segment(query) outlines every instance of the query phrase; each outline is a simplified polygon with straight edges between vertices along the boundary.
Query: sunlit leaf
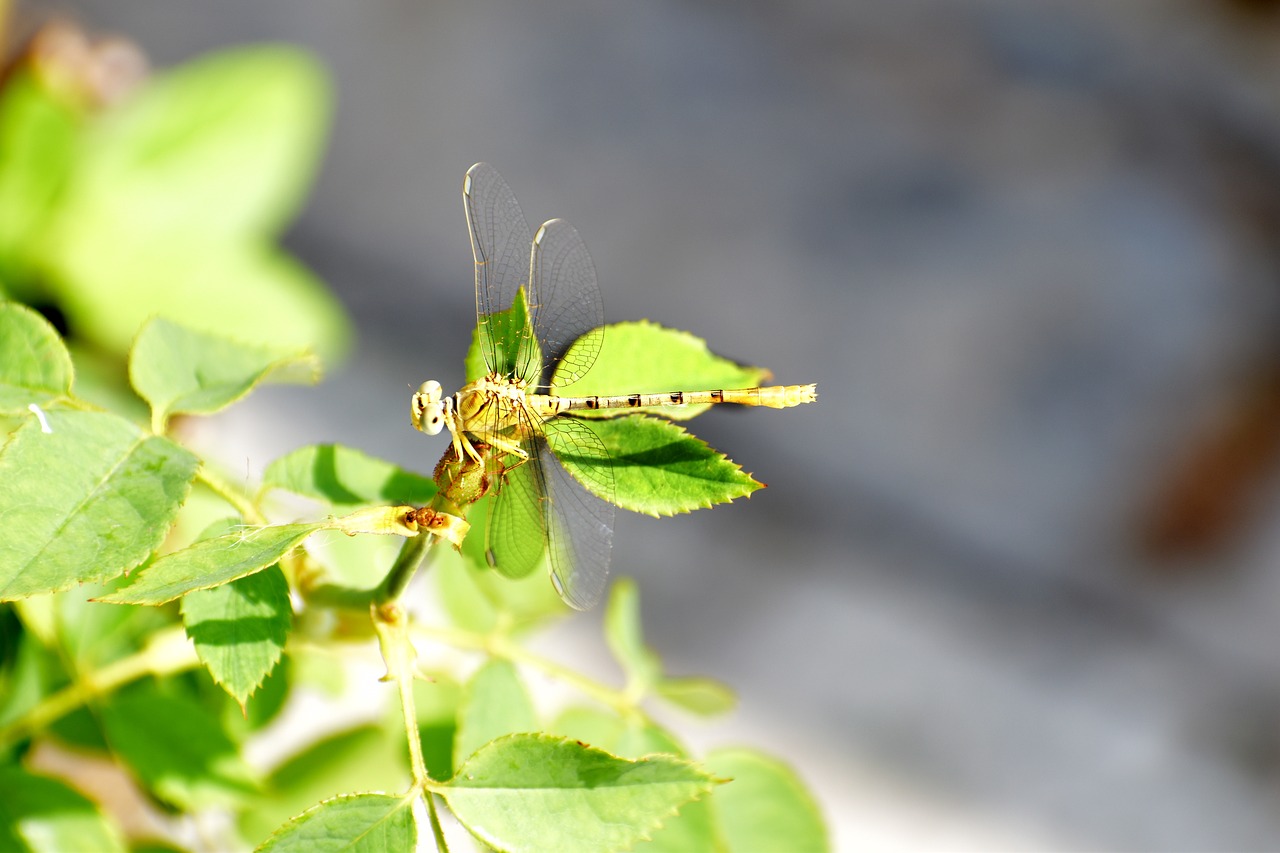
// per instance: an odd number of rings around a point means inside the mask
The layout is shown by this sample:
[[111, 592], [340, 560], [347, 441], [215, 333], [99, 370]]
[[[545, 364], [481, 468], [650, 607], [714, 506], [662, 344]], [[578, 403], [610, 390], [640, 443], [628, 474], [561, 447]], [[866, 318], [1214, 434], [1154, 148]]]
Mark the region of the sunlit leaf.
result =
[[401, 790], [410, 780], [407, 764], [401, 754], [405, 748], [403, 722], [396, 733], [383, 726], [366, 725], [311, 740], [273, 771], [264, 784], [264, 791], [249, 803], [238, 819], [241, 831], [250, 840], [261, 840], [291, 817], [299, 814], [316, 803], [356, 790]]
[[783, 849], [791, 851], [827, 851], [830, 845], [822, 815], [816, 801], [790, 768], [775, 759], [751, 749], [720, 749], [712, 752], [706, 759], [707, 766], [718, 776], [733, 781], [716, 789], [709, 804], [730, 850], [742, 852], [771, 849]]
[[227, 338], [189, 329], [162, 318], [154, 318], [142, 328], [130, 354], [129, 372], [132, 386], [153, 408], [153, 421], [162, 425], [173, 414], [212, 414], [240, 399], [262, 381], [276, 381], [315, 382], [319, 376], [319, 365], [314, 357], [301, 353], [287, 354], [271, 348], [240, 343]]
[[716, 781], [692, 764], [672, 756], [658, 755], [637, 761], [629, 761], [570, 740], [543, 735], [512, 735], [487, 744], [462, 765], [454, 779], [439, 790], [460, 822], [481, 841], [500, 850], [625, 850], [651, 833], [683, 805], [707, 794]]
[[[482, 633], [490, 631], [501, 618], [517, 630], [529, 628], [570, 612], [547, 579], [545, 572], [535, 572], [527, 577], [515, 580], [504, 577], [483, 564], [463, 557], [451, 551], [443, 551], [435, 555], [432, 571], [440, 593], [440, 600], [450, 620], [459, 627]], [[463, 547], [464, 554], [472, 540], [484, 544], [484, 530], [473, 527]], [[483, 515], [475, 511], [488, 502], [483, 501], [472, 508], [468, 518], [474, 522]]]
[[294, 259], [263, 240], [217, 241], [186, 233], [153, 235], [133, 229], [127, 221], [63, 221], [48, 246], [45, 258], [51, 281], [70, 325], [77, 333], [112, 352], [126, 353], [142, 325], [153, 316], [163, 316], [186, 327], [266, 347], [289, 351], [312, 349], [328, 364], [342, 357], [348, 346], [351, 327], [340, 305], [313, 274]]
[[453, 750], [455, 767], [461, 764], [483, 745], [499, 737], [513, 733], [538, 731], [539, 727], [534, 708], [514, 666], [506, 661], [494, 659], [488, 662], [475, 673], [465, 687], [458, 715], [458, 726]]
[[219, 51], [157, 76], [93, 130], [69, 205], [74, 217], [127, 219], [134, 230], [161, 233], [181, 229], [213, 236], [276, 233], [298, 209], [318, 162], [329, 111], [327, 85], [321, 66], [304, 51], [275, 44]]
[[432, 480], [352, 448], [336, 444], [323, 444], [301, 447], [271, 462], [264, 473], [263, 488], [277, 488], [326, 502], [343, 505], [382, 503], [421, 505], [429, 502], [437, 490]]
[[187, 634], [194, 643], [197, 654], [212, 676], [242, 707], [280, 660], [292, 622], [288, 585], [278, 565], [214, 588], [195, 591], [182, 597], [182, 615]]
[[31, 238], [49, 215], [68, 176], [76, 150], [80, 121], [74, 110], [47, 90], [28, 71], [20, 70], [8, 76], [0, 93], [0, 255], [6, 268], [16, 260], [23, 262], [31, 246]]
[[[636, 759], [657, 753], [684, 756], [686, 751], [669, 732], [655, 724], [635, 717], [624, 719], [614, 713], [592, 708], [571, 708], [562, 713], [553, 723], [549, 731], [582, 741], [623, 758]], [[632, 849], [649, 853], [663, 851], [703, 851], [722, 850], [724, 846], [719, 837], [706, 797], [683, 805], [676, 816], [664, 820], [662, 828], [653, 832], [649, 840], [640, 842]]]
[[45, 432], [33, 415], [0, 450], [0, 601], [64, 589], [74, 584], [111, 578], [141, 563], [160, 544], [188, 490], [198, 463], [193, 455], [167, 439], [146, 434], [124, 419], [104, 413], [52, 410], [46, 413], [50, 432]]
[[287, 851], [307, 851], [311, 853], [389, 853], [393, 851], [411, 851], [417, 848], [417, 829], [411, 806], [414, 798], [374, 794], [355, 794], [342, 796], [322, 802], [285, 824], [257, 849], [260, 853], [283, 853]]
[[55, 398], [69, 395], [74, 371], [69, 354], [53, 326], [35, 311], [13, 302], [0, 302], [0, 412], [14, 413], [23, 412], [31, 404], [43, 405]]
[[[663, 419], [638, 415], [594, 422], [590, 425], [606, 448], [611, 459], [614, 484], [613, 502], [622, 508], [654, 516], [671, 515], [708, 507], [750, 494], [762, 486], [735, 463], [680, 427]], [[570, 452], [559, 457], [571, 474], [589, 489], [599, 479], [577, 469], [597, 464], [593, 456], [576, 457]], [[557, 428], [554, 419], [548, 422], [550, 432]], [[596, 494], [607, 499], [611, 496]]]
[[154, 605], [162, 604], [196, 590], [213, 588], [259, 571], [274, 564], [316, 530], [331, 526], [331, 522], [321, 521], [261, 527], [247, 527], [243, 530], [212, 539], [203, 540], [184, 550], [166, 555], [138, 573], [133, 583], [99, 599], [103, 602], [118, 604]]
[[[648, 321], [637, 321], [605, 325], [601, 343], [590, 342], [589, 346], [600, 346], [600, 351], [590, 371], [581, 379], [560, 389], [560, 393], [576, 396], [607, 395], [744, 388], [757, 386], [768, 379], [770, 373], [762, 368], [744, 366], [710, 352], [703, 340], [689, 333], [663, 327]], [[653, 411], [677, 420], [692, 418], [706, 410], [707, 405], [660, 408]], [[627, 413], [625, 409], [579, 413], [588, 417], [612, 417]], [[573, 358], [567, 357], [564, 363], [573, 363]]]

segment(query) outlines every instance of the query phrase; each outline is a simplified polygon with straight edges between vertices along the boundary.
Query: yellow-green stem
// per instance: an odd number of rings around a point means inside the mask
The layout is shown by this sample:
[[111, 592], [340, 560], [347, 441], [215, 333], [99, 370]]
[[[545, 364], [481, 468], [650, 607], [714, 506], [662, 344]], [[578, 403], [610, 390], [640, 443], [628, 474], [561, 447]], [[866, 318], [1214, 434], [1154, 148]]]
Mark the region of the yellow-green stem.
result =
[[248, 496], [215, 473], [206, 465], [201, 465], [197, 472], [197, 478], [238, 511], [246, 523], [257, 525], [267, 525], [267, 519]]
[[408, 614], [398, 605], [393, 602], [380, 605], [371, 605], [371, 613], [386, 671], [385, 680], [396, 681], [410, 754], [414, 784], [420, 786], [428, 779], [421, 747], [413, 689], [416, 653], [408, 636]]
[[434, 794], [430, 788], [425, 788], [422, 793], [427, 808], [438, 853], [448, 853], [448, 847], [440, 820]]
[[625, 715], [638, 714], [647, 720], [647, 715], [637, 706], [642, 697], [629, 690], [619, 690], [600, 683], [554, 661], [531, 652], [515, 643], [503, 634], [483, 634], [456, 629], [421, 626], [415, 626], [414, 630], [424, 637], [458, 648], [482, 651], [501, 659], [530, 666], [572, 686], [603, 704]]
[[79, 681], [47, 697], [12, 722], [0, 729], [0, 743], [10, 743], [41, 732], [52, 723], [94, 698], [106, 695], [131, 682], [147, 675], [167, 675], [194, 667], [200, 663], [182, 628], [175, 627], [159, 633], [144, 649], [88, 674]]

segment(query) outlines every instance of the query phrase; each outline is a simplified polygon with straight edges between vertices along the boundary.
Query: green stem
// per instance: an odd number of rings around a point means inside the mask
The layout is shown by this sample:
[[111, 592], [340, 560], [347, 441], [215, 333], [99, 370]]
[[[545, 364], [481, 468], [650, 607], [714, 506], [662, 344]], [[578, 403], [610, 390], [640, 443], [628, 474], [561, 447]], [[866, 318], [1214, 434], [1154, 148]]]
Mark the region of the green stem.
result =
[[374, 605], [383, 605], [397, 600], [404, 590], [420, 565], [428, 549], [435, 544], [436, 537], [423, 529], [417, 536], [406, 539], [395, 562], [379, 587], [374, 597]]
[[408, 615], [397, 603], [391, 603], [371, 606], [371, 614], [381, 653], [387, 670], [385, 680], [396, 681], [410, 754], [414, 785], [423, 786], [428, 778], [421, 746], [413, 687], [415, 672], [415, 650], [408, 636]]
[[197, 472], [197, 478], [238, 511], [246, 523], [257, 525], [264, 525], [268, 523], [266, 518], [249, 497], [216, 474], [206, 465], [201, 465]]
[[448, 845], [444, 835], [435, 800], [435, 794], [429, 789], [423, 789], [423, 796], [426, 804], [436, 846], [439, 853], [448, 853]]
[[647, 720], [647, 715], [638, 706], [639, 697], [631, 691], [612, 688], [568, 668], [557, 662], [534, 653], [512, 642], [503, 634], [482, 634], [455, 629], [420, 626], [415, 626], [414, 630], [426, 638], [458, 648], [487, 652], [494, 657], [530, 666], [570, 685], [592, 698], [624, 715], [638, 714]]
[[42, 731], [54, 722], [94, 698], [108, 694], [128, 683], [148, 675], [158, 676], [171, 674], [197, 666], [199, 661], [182, 628], [176, 627], [158, 633], [145, 648], [89, 674], [82, 679], [45, 698], [19, 717], [0, 729], [0, 743], [11, 743]]

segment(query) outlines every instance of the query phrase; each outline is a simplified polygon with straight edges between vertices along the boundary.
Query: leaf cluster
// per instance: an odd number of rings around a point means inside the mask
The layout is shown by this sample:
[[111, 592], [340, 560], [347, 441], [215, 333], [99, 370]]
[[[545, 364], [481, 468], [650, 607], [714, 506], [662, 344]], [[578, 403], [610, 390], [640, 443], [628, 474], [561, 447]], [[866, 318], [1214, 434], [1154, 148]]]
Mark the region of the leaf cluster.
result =
[[300, 206], [318, 161], [331, 106], [323, 70], [307, 53], [283, 46], [263, 46], [218, 52], [149, 81], [109, 111], [83, 101], [56, 82], [78, 70], [49, 63], [19, 62], [0, 89], [0, 295], [34, 304], [56, 306], [78, 341], [119, 356], [127, 352], [140, 325], [157, 314], [194, 328], [281, 348], [313, 346], [328, 360], [340, 356], [347, 346], [350, 325], [339, 305], [315, 276], [274, 242]]
[[[12, 295], [58, 305], [82, 339], [128, 354], [129, 399], [96, 406], [79, 387], [91, 366], [41, 314], [13, 300], [0, 305], [0, 850], [137, 849], [152, 845], [283, 850], [409, 850], [418, 845], [423, 810], [438, 849], [449, 847], [438, 812], [445, 807], [479, 844], [498, 850], [824, 850], [826, 830], [812, 798], [789, 767], [753, 749], [729, 748], [696, 757], [651, 715], [655, 703], [707, 718], [732, 710], [733, 694], [712, 678], [671, 676], [645, 640], [635, 584], [616, 581], [604, 617], [604, 636], [622, 671], [619, 685], [605, 684], [529, 650], [526, 638], [568, 613], [542, 572], [515, 581], [491, 571], [482, 555], [487, 502], [450, 503], [436, 481], [340, 444], [302, 447], [268, 464], [258, 489], [246, 492], [182, 444], [173, 426], [182, 419], [216, 414], [267, 382], [315, 382], [321, 357], [339, 351], [346, 320], [270, 240], [294, 210], [314, 163], [326, 98], [313, 62], [290, 49], [264, 48], [218, 54], [159, 79], [115, 113], [90, 116], [22, 71], [0, 90], [0, 279]], [[666, 420], [624, 417], [595, 424], [616, 461], [618, 505], [659, 516], [724, 502], [759, 487], [735, 464]], [[688, 384], [754, 384], [764, 373], [714, 357], [697, 338], [648, 324], [611, 326], [592, 381], [644, 384], [643, 370]], [[346, 663], [379, 654], [391, 708], [381, 717], [302, 742], [272, 764], [245, 757], [291, 726], [289, 709], [347, 689], [360, 672]], [[97, 759], [164, 831], [150, 838], [115, 810], [116, 798], [57, 772], [50, 751]], [[561, 681], [581, 698], [554, 716], [542, 712], [524, 683], [530, 673]], [[280, 512], [282, 497], [311, 503], [310, 521]], [[428, 588], [405, 587], [429, 552], [433, 559]], [[211, 837], [201, 815], [224, 814]], [[244, 148], [250, 125], [262, 147]]]

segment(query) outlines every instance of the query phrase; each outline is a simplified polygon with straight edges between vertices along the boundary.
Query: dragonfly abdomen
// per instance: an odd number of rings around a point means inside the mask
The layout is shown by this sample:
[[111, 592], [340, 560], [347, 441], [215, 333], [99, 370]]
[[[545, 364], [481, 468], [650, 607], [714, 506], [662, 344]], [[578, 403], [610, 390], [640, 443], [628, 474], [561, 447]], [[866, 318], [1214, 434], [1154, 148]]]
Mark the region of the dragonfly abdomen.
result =
[[781, 409], [812, 402], [816, 399], [816, 385], [800, 385], [758, 387], [742, 389], [723, 389], [699, 391], [683, 391], [622, 395], [598, 395], [577, 397], [549, 395], [530, 395], [535, 407], [548, 414], [577, 410], [619, 409], [628, 408], [640, 409], [671, 406], [681, 406], [729, 403], [752, 406], [762, 406]]

